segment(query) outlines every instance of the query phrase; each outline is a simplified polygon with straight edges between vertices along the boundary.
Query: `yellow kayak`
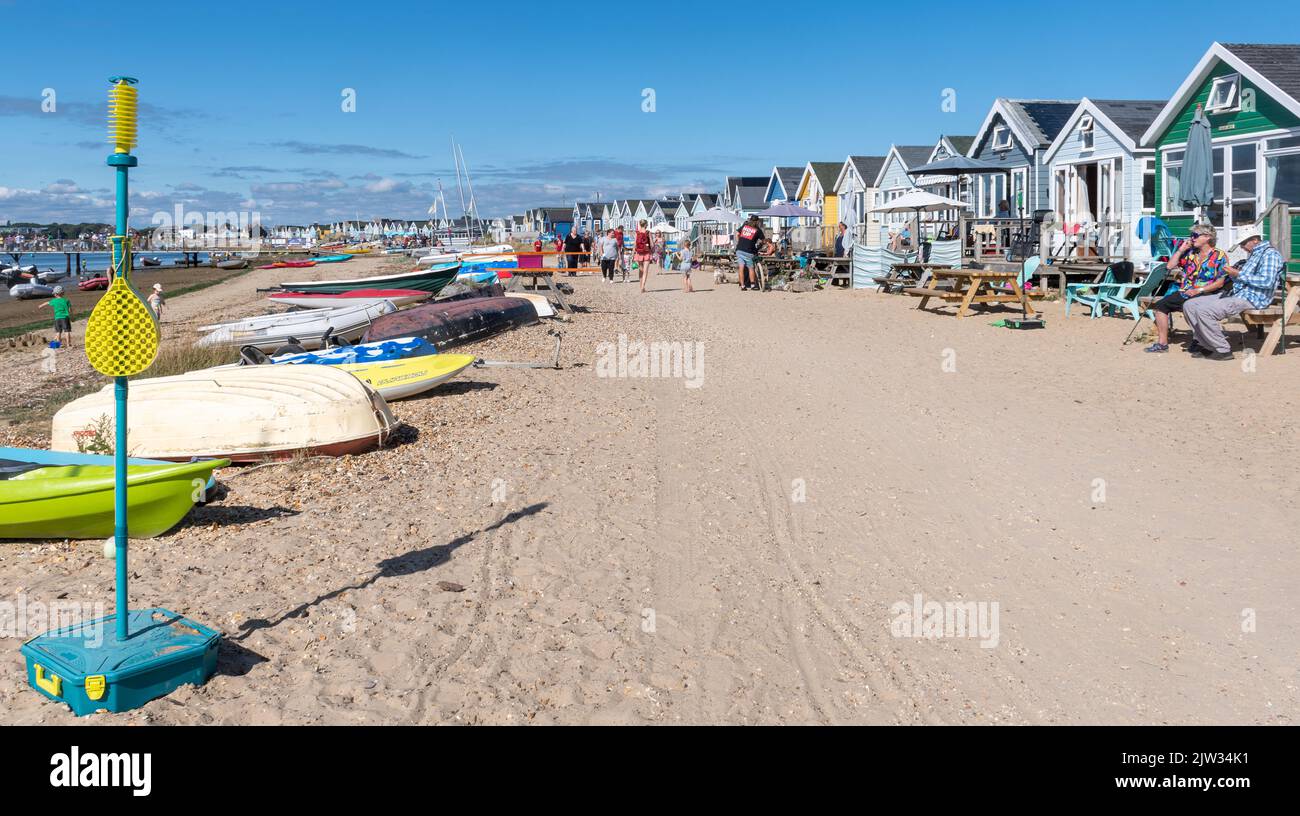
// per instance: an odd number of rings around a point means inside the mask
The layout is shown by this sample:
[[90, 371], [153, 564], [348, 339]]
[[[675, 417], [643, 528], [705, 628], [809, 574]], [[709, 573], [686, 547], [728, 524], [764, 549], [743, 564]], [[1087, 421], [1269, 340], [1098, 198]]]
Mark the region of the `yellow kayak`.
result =
[[343, 364], [330, 366], [348, 372], [372, 387], [387, 401], [406, 398], [422, 393], [457, 375], [475, 361], [476, 356], [461, 354], [435, 354], [384, 361]]

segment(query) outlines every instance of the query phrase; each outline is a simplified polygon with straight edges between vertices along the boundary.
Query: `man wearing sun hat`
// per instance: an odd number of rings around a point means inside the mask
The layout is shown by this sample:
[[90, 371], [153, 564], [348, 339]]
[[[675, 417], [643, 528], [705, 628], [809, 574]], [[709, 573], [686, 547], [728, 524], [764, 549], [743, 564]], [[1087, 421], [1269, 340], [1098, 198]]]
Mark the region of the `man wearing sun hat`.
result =
[[1248, 256], [1239, 268], [1230, 266], [1225, 270], [1232, 282], [1231, 290], [1218, 297], [1198, 298], [1187, 302], [1183, 308], [1185, 318], [1191, 327], [1202, 356], [1214, 360], [1232, 360], [1233, 356], [1230, 345], [1219, 322], [1248, 310], [1266, 308], [1271, 304], [1285, 264], [1280, 252], [1262, 237], [1261, 230], [1256, 226], [1245, 230], [1245, 235], [1237, 245], [1247, 252]]

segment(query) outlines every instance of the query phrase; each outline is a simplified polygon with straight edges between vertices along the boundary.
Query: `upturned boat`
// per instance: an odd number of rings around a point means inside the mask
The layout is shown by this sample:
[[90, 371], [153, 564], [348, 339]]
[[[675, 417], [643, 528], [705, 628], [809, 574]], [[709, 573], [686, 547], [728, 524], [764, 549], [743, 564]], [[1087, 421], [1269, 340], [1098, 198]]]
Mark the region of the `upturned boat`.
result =
[[427, 269], [419, 269], [408, 272], [380, 276], [339, 280], [284, 282], [278, 288], [283, 291], [335, 294], [364, 289], [411, 289], [429, 292], [435, 296], [460, 273], [461, 264], [454, 261], [435, 265]]
[[537, 312], [531, 301], [510, 297], [479, 297], [411, 307], [376, 319], [363, 335], [363, 342], [371, 342], [398, 337], [420, 337], [432, 343], [439, 351], [478, 341], [517, 327], [538, 322]]
[[272, 302], [281, 305], [310, 309], [333, 308], [347, 306], [370, 305], [386, 299], [399, 307], [427, 300], [432, 296], [431, 292], [409, 289], [362, 289], [340, 293], [322, 293], [287, 291], [270, 293], [267, 298]]
[[[175, 376], [134, 380], [130, 386], [128, 410], [128, 446], [133, 455], [176, 461], [199, 457], [218, 457], [243, 462], [290, 458], [295, 455], [340, 455], [364, 452], [385, 443], [398, 424], [381, 395], [352, 374], [327, 365], [254, 366], [202, 370]], [[113, 385], [67, 404], [53, 417], [50, 447], [60, 451], [77, 451], [77, 433], [92, 428], [113, 433]]]
[[272, 351], [293, 341], [305, 349], [318, 348], [323, 345], [327, 336], [337, 337], [350, 342], [360, 337], [376, 318], [396, 311], [396, 306], [386, 299], [370, 303], [331, 309], [321, 309], [273, 314], [222, 324], [200, 327], [207, 333], [195, 343], [199, 346], [227, 345], [254, 346], [264, 351]]

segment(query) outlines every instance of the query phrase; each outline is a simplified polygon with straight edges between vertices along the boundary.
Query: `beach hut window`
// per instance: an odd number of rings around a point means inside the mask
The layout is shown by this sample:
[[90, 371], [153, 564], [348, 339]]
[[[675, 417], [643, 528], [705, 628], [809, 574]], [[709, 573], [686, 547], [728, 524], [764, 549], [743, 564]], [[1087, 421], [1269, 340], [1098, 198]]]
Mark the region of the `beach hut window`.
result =
[[1000, 125], [994, 129], [992, 141], [992, 146], [994, 150], [1006, 150], [1011, 148], [1012, 145], [1010, 129], [1005, 126]]
[[1206, 105], [1206, 110], [1213, 112], [1225, 112], [1239, 109], [1238, 99], [1239, 95], [1238, 90], [1240, 82], [1240, 75], [1232, 74], [1214, 79]]
[[1156, 177], [1153, 159], [1142, 159], [1142, 208], [1144, 212], [1155, 212], [1155, 183]]
[[1179, 176], [1184, 156], [1184, 150], [1165, 152], [1163, 164], [1163, 206], [1162, 211], [1166, 213], [1185, 212], [1179, 198], [1180, 185]]
[[1265, 143], [1265, 207], [1271, 205], [1273, 201], [1281, 199], [1288, 202], [1293, 208], [1300, 205], [1300, 134], [1293, 134], [1285, 137], [1268, 139]]
[[1078, 128], [1081, 145], [1080, 150], [1091, 150], [1094, 146], [1094, 121], [1092, 116], [1084, 116], [1080, 119]]

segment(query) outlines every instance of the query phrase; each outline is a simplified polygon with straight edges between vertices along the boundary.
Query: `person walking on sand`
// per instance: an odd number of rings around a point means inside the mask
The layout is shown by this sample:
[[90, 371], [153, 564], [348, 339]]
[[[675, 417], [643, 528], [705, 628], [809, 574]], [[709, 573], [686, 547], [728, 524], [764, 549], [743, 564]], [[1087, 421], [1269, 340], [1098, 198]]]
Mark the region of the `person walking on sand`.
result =
[[652, 258], [652, 242], [648, 227], [648, 222], [644, 219], [639, 222], [639, 226], [634, 237], [634, 260], [639, 267], [640, 292], [644, 294], [649, 272], [649, 265]]
[[678, 251], [678, 262], [683, 278], [683, 291], [690, 293], [695, 291], [690, 277], [693, 258], [689, 241], [683, 240]]
[[561, 258], [563, 267], [569, 270], [567, 275], [575, 276], [581, 257], [582, 247], [582, 239], [575, 228], [566, 235], [563, 244], [563, 249], [565, 253]]
[[38, 305], [38, 311], [47, 306], [51, 308], [54, 316], [53, 329], [61, 347], [71, 347], [72, 342], [71, 325], [71, 303], [64, 295], [64, 288], [56, 285], [53, 289], [54, 298]]
[[152, 291], [147, 300], [149, 306], [153, 311], [156, 319], [160, 324], [163, 319], [163, 310], [165, 303], [165, 299], [163, 293], [163, 288], [161, 283], [154, 283]]
[[625, 253], [625, 235], [623, 227], [620, 225], [615, 230], [615, 236], [618, 248], [618, 268], [622, 275], [622, 282], [627, 282], [627, 261]]
[[616, 238], [616, 231], [611, 228], [599, 242], [601, 272], [603, 281], [614, 282], [614, 271], [618, 258], [621, 253], [621, 247]]

